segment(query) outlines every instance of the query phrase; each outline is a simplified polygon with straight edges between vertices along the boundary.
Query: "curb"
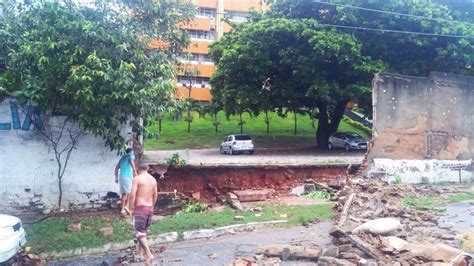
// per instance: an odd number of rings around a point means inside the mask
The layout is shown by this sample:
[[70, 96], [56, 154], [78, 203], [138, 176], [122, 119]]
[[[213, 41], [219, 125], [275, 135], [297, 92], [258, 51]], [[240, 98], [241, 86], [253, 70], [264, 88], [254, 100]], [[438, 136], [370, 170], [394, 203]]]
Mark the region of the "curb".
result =
[[[161, 244], [175, 242], [182, 240], [192, 240], [210, 238], [241, 232], [250, 232], [262, 227], [282, 224], [287, 223], [287, 220], [273, 220], [275, 221], [259, 222], [252, 222], [245, 224], [238, 224], [215, 228], [216, 229], [202, 229], [182, 232], [182, 238], [181, 240], [177, 232], [171, 232], [148, 237], [148, 242], [150, 246], [155, 246]], [[58, 252], [48, 252], [39, 254], [40, 257], [46, 259], [61, 259], [81, 256], [102, 254], [107, 252], [123, 250], [135, 245], [134, 240], [126, 240], [128, 241], [109, 243], [99, 247], [87, 248], [80, 248]]]

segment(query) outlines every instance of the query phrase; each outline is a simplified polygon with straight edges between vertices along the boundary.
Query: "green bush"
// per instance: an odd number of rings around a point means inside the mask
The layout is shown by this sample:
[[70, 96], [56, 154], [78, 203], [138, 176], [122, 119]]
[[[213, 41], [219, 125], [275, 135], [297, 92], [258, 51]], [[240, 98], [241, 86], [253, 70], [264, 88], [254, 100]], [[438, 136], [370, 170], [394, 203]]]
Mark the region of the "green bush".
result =
[[311, 199], [329, 199], [332, 195], [331, 193], [326, 191], [320, 190], [316, 191], [313, 191], [306, 195], [306, 198]]
[[200, 213], [206, 210], [207, 210], [208, 206], [207, 204], [203, 202], [198, 201], [196, 202], [189, 202], [184, 204], [182, 208], [182, 212], [187, 213]]
[[174, 166], [185, 165], [187, 164], [187, 162], [184, 158], [183, 160], [178, 153], [174, 153], [170, 158], [166, 158], [166, 164], [170, 166]]

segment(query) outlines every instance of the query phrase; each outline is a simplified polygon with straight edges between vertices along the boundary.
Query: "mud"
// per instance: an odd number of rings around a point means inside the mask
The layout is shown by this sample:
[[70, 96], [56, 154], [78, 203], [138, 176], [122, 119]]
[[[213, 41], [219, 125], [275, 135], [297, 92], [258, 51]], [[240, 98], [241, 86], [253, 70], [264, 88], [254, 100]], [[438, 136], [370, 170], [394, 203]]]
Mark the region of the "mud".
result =
[[301, 184], [306, 180], [311, 179], [318, 183], [331, 184], [336, 185], [346, 180], [347, 176], [358, 170], [358, 165], [337, 164], [335, 165], [284, 166], [189, 166], [173, 167], [167, 168], [161, 165], [152, 165], [150, 171], [157, 180], [160, 192], [172, 192], [176, 190], [179, 194], [189, 198], [198, 195], [200, 200], [213, 202], [217, 201], [227, 193], [235, 190], [256, 189], [270, 188], [280, 195], [286, 195], [294, 187]]

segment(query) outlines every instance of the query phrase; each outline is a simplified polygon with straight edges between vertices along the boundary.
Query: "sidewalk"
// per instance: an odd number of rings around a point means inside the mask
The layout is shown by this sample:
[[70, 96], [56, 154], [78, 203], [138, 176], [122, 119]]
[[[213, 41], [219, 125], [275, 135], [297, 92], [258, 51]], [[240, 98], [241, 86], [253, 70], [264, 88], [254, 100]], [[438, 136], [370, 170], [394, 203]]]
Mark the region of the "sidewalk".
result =
[[[264, 229], [254, 232], [243, 233], [235, 235], [229, 235], [211, 239], [176, 242], [168, 245], [164, 245], [165, 249], [163, 253], [159, 254], [155, 254], [154, 265], [223, 265], [232, 262], [235, 257], [242, 256], [253, 256], [258, 245], [279, 244], [291, 244], [292, 242], [307, 241], [311, 241], [323, 247], [329, 244], [331, 239], [328, 233], [331, 227], [332, 222], [321, 222], [323, 223], [313, 224], [307, 227], [300, 226], [288, 228], [270, 228]], [[76, 258], [69, 260], [49, 262], [48, 265], [60, 266], [65, 265], [71, 266], [90, 265], [111, 265], [117, 262], [119, 258], [130, 254], [129, 251], [107, 253], [100, 256], [86, 257]], [[314, 263], [298, 261], [282, 261], [281, 265], [314, 265]], [[215, 255], [215, 259], [209, 258], [210, 254]], [[129, 265], [143, 265], [139, 263], [133, 263]]]

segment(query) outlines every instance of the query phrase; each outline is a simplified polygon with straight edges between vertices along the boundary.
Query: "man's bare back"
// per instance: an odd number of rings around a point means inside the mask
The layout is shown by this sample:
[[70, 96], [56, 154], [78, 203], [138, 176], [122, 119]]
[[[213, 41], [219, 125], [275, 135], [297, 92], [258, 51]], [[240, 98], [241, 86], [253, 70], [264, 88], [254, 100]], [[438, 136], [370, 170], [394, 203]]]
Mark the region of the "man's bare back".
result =
[[138, 250], [139, 254], [145, 253], [147, 263], [150, 263], [153, 258], [153, 255], [150, 250], [147, 241], [148, 228], [151, 224], [154, 211], [154, 206], [157, 200], [157, 183], [154, 177], [148, 174], [149, 166], [144, 162], [140, 162], [138, 167], [139, 174], [134, 177], [132, 184], [132, 191], [130, 197], [130, 209], [132, 210], [134, 221], [135, 233], [140, 246]]
[[133, 181], [131, 188], [136, 187], [135, 203], [133, 207], [142, 206], [152, 206], [156, 203], [157, 197], [157, 183], [154, 177], [147, 173], [148, 172], [143, 172], [136, 176]]

